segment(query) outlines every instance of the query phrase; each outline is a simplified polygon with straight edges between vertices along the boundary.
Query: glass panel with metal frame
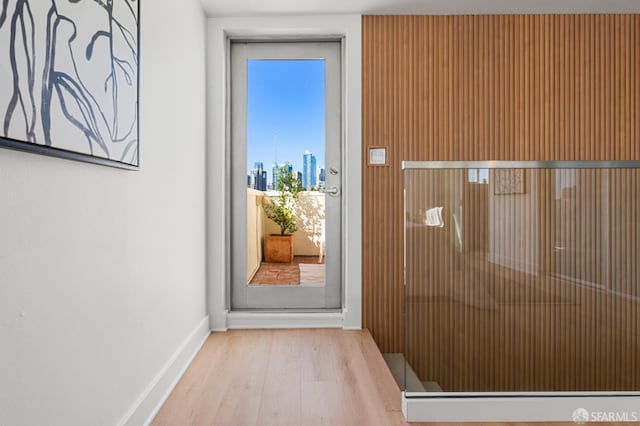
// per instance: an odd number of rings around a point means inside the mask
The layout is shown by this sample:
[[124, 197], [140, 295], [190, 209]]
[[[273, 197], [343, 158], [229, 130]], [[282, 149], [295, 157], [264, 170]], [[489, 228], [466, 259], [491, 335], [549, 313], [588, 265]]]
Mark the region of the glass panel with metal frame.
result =
[[404, 162], [405, 282], [405, 396], [410, 397], [506, 395], [640, 395], [640, 187], [640, 161], [579, 162], [490, 162]]

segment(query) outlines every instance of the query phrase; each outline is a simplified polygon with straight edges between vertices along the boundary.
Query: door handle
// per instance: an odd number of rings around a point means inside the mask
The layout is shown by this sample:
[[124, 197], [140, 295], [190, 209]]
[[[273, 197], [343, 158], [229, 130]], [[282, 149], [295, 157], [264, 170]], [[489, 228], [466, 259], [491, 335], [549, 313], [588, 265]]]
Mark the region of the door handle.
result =
[[333, 187], [326, 188], [325, 193], [331, 196], [338, 196], [340, 193], [340, 189], [336, 186], [331, 186]]

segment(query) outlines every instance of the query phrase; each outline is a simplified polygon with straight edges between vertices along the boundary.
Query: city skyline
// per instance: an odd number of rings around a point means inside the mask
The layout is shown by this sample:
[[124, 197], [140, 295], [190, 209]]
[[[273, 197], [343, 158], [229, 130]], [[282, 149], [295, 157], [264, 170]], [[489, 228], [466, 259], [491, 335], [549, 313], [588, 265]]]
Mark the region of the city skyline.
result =
[[303, 172], [303, 155], [306, 150], [312, 152], [316, 158], [316, 164], [325, 167], [325, 60], [249, 60], [247, 64], [247, 174], [249, 175], [255, 163], [263, 163], [267, 174], [267, 183], [273, 183], [272, 167], [275, 162], [281, 165], [288, 162], [293, 168], [293, 172]]
[[[302, 170], [298, 170], [294, 169], [290, 162], [284, 162], [277, 165], [273, 164], [271, 167], [265, 166], [263, 161], [256, 161], [253, 166], [247, 172], [247, 187], [263, 191], [271, 190], [275, 190], [277, 177], [276, 168], [289, 163], [289, 172], [294, 174], [301, 183], [305, 190], [311, 190], [312, 188], [317, 190], [324, 189], [326, 176], [325, 168], [316, 164], [315, 156], [309, 150], [305, 150], [303, 156], [303, 166]], [[268, 170], [272, 172], [267, 175]]]

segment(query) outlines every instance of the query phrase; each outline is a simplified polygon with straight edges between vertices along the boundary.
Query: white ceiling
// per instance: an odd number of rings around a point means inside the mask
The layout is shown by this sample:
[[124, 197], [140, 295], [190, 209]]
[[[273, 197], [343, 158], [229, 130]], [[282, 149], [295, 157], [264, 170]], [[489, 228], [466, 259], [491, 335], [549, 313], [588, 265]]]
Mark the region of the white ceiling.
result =
[[351, 14], [487, 14], [532, 13], [640, 13], [640, 0], [200, 0], [209, 16], [247, 16], [292, 15]]

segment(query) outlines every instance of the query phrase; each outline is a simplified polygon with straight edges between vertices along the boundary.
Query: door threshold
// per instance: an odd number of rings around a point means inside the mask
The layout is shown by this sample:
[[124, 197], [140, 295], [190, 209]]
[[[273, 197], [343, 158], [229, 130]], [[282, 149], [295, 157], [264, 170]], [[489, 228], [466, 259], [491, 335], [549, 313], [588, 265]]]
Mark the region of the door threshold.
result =
[[292, 313], [296, 314], [307, 313], [338, 313], [342, 314], [342, 309], [338, 308], [330, 308], [326, 309], [320, 308], [275, 308], [277, 309], [269, 308], [245, 308], [241, 309], [233, 309], [228, 313]]
[[344, 324], [344, 314], [342, 310], [330, 309], [325, 310], [311, 309], [264, 310], [262, 309], [249, 309], [245, 310], [234, 310], [227, 313], [227, 329], [281, 329], [304, 328], [343, 328]]

